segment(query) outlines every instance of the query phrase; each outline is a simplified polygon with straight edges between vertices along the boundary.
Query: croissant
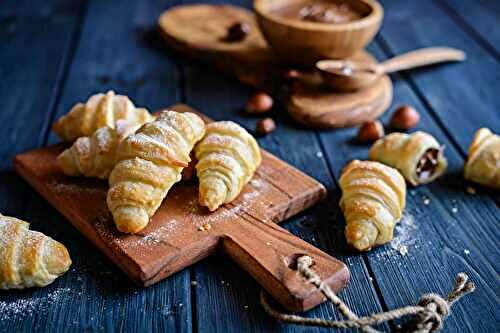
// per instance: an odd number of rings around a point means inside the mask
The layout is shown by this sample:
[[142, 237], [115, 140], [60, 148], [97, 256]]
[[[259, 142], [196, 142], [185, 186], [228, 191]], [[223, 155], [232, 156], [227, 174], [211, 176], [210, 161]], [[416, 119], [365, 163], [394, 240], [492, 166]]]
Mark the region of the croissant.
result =
[[103, 179], [107, 179], [116, 162], [116, 154], [119, 143], [132, 133], [136, 131], [139, 125], [134, 125], [124, 120], [117, 120], [115, 129], [107, 126], [99, 129], [90, 136], [81, 137], [76, 140], [71, 147], [63, 151], [57, 158], [58, 164], [63, 172], [67, 175], [72, 176], [77, 176], [94, 177]]
[[369, 250], [374, 246], [389, 242], [393, 237], [393, 231], [395, 224], [400, 220], [405, 205], [406, 185], [404, 179], [397, 170], [377, 162], [354, 160], [347, 165], [343, 171], [339, 181], [342, 192], [340, 207], [344, 214], [346, 221], [345, 237], [348, 243], [358, 250], [363, 251]]
[[110, 188], [107, 195], [107, 203], [117, 227], [121, 232], [130, 233], [136, 233], [143, 229], [149, 222], [150, 217], [154, 214], [167, 194], [172, 185], [181, 179], [181, 171], [188, 166], [190, 159], [189, 155], [196, 142], [202, 138], [205, 132], [205, 127], [202, 119], [193, 113], [180, 113], [172, 111], [166, 111], [161, 113], [158, 119], [142, 126], [135, 134], [131, 135], [119, 144], [117, 155], [117, 163], [110, 174], [109, 181]]
[[145, 108], [136, 108], [127, 96], [117, 95], [112, 91], [109, 91], [105, 94], [97, 94], [90, 97], [85, 104], [79, 103], [72, 107], [69, 113], [63, 116], [56, 121], [53, 126], [54, 132], [64, 141], [73, 141], [82, 136], [90, 136], [98, 129], [107, 126], [111, 128], [115, 128], [116, 121], [121, 119], [126, 120], [133, 125], [141, 125], [154, 119], [154, 118]]
[[443, 149], [433, 136], [427, 133], [419, 131], [412, 134], [398, 133], [393, 133], [375, 142], [369, 152], [369, 159], [377, 161], [398, 169], [408, 182], [414, 186], [431, 182], [443, 174], [447, 167], [447, 161], [444, 156]]
[[259, 147], [255, 139], [244, 129], [236, 123], [229, 121], [222, 121], [209, 124], [206, 128], [206, 135], [203, 139], [195, 148], [195, 155], [198, 161], [196, 167], [197, 175], [199, 179], [199, 201], [200, 205], [208, 207], [209, 211], [214, 211], [222, 204], [231, 202], [238, 196], [244, 185], [248, 183], [261, 162], [261, 155]]
[[39, 232], [29, 230], [29, 224], [16, 218], [4, 216], [0, 214], [0, 289], [22, 289], [36, 286], [41, 287], [45, 286], [51, 283], [69, 269], [71, 262], [67, 249], [61, 244]]
[[481, 128], [476, 133], [469, 149], [467, 158], [464, 169], [464, 174], [465, 178], [480, 184], [494, 188], [500, 189], [500, 136], [493, 133], [488, 128]]

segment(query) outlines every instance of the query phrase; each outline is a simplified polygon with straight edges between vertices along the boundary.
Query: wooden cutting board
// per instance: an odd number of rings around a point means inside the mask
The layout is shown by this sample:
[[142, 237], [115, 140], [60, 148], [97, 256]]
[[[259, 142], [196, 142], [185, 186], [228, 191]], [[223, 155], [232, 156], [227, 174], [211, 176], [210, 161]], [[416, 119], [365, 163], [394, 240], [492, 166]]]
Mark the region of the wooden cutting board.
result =
[[[14, 163], [16, 171], [137, 284], [149, 286], [190, 265], [212, 254], [219, 248], [253, 276], [274, 298], [291, 311], [302, 311], [312, 308], [323, 301], [322, 295], [293, 269], [295, 259], [302, 253], [313, 257], [315, 270], [336, 292], [345, 287], [349, 278], [349, 271], [343, 263], [302, 240], [275, 224], [315, 204], [326, 196], [326, 189], [320, 183], [267, 152], [263, 151], [263, 161], [252, 180], [233, 203], [224, 206], [212, 213], [197, 204], [198, 192], [196, 182], [182, 182], [175, 185], [147, 227], [137, 235], [120, 234], [116, 229], [106, 205], [107, 182], [94, 179], [69, 177], [62, 174], [56, 163], [56, 157], [65, 147], [60, 144], [27, 152], [16, 156]], [[180, 112], [195, 111], [183, 104], [170, 108]]]
[[[177, 6], [164, 12], [159, 19], [160, 30], [168, 45], [184, 56], [198, 59], [235, 77], [243, 83], [268, 92], [281, 100], [292, 117], [297, 121], [308, 126], [318, 128], [333, 128], [354, 126], [377, 118], [389, 107], [392, 100], [393, 87], [389, 76], [384, 76], [371, 86], [355, 92], [344, 93], [332, 91], [324, 87], [317, 72], [302, 70], [302, 79], [293, 81], [286, 78], [287, 65], [277, 62], [258, 27], [253, 13], [243, 8], [227, 5], [194, 4]], [[250, 25], [250, 32], [243, 40], [236, 42], [224, 41], [228, 28], [236, 22], [242, 22]], [[351, 58], [356, 61], [377, 62], [372, 56], [365, 52], [360, 52]]]

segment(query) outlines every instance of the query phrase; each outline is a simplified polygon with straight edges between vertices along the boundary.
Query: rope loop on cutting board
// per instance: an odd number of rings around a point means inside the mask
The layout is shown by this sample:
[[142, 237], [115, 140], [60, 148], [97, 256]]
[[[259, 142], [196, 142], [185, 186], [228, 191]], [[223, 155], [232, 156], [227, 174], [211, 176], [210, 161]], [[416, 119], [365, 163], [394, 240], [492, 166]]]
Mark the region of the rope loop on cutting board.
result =
[[474, 283], [469, 280], [468, 276], [464, 273], [458, 273], [454, 288], [446, 298], [434, 293], [426, 294], [422, 296], [416, 306], [408, 306], [385, 312], [372, 314], [365, 317], [358, 317], [332, 290], [327, 284], [323, 282], [317, 273], [311, 267], [314, 260], [306, 255], [297, 258], [297, 270], [306, 280], [306, 282], [312, 284], [321, 291], [326, 298], [335, 305], [338, 310], [348, 320], [327, 320], [319, 318], [309, 318], [296, 315], [283, 313], [273, 308], [269, 303], [264, 292], [262, 290], [260, 297], [261, 304], [267, 313], [282, 322], [310, 326], [316, 326], [339, 329], [357, 328], [366, 333], [380, 333], [382, 332], [371, 327], [385, 322], [408, 316], [414, 316], [414, 321], [411, 329], [406, 332], [415, 333], [428, 333], [440, 331], [443, 327], [443, 323], [446, 317], [450, 314], [452, 305], [462, 297], [474, 291], [475, 287]]

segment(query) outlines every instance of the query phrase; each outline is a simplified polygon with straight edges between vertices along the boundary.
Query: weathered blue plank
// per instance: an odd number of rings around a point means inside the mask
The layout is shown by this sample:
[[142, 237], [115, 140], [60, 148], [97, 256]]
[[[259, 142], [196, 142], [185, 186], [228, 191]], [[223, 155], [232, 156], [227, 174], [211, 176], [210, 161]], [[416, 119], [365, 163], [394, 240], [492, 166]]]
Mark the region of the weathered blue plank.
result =
[[[88, 4], [89, 8], [82, 29], [82, 34], [57, 112], [56, 117], [65, 114], [74, 103], [84, 100], [93, 93], [113, 89], [118, 93], [127, 95], [139, 106], [144, 106], [153, 111], [176, 102], [180, 99], [179, 78], [176, 66], [157, 49], [157, 41], [154, 33], [157, 17], [165, 7], [169, 5], [169, 1], [129, 1], [120, 3], [105, 1], [93, 1]], [[58, 318], [59, 324], [54, 329], [64, 330], [66, 326], [61, 324], [61, 319], [73, 330], [78, 331], [88, 327], [94, 330], [113, 331], [166, 331], [187, 332], [191, 331], [191, 308], [190, 279], [188, 270], [179, 273], [164, 281], [146, 289], [137, 287], [121, 273], [117, 271], [109, 261], [104, 259], [101, 266], [96, 258], [102, 258], [96, 249], [84, 240], [73, 230], [74, 237], [81, 238], [73, 250], [75, 260], [74, 269], [69, 276], [71, 280], [69, 287], [81, 288], [82, 296], [67, 306], [70, 310]], [[58, 223], [68, 223], [57, 214]], [[55, 137], [51, 135], [49, 142], [56, 141]], [[79, 280], [86, 281], [83, 285]]]
[[500, 61], [500, 32], [497, 25], [500, 21], [500, 1], [496, 0], [478, 0], [474, 1], [454, 0], [437, 0], [452, 16], [456, 18], [459, 24], [472, 35], [474, 39], [495, 56]]
[[[70, 49], [77, 36], [77, 30], [82, 13], [81, 2], [75, 1], [71, 5], [61, 6], [57, 4], [50, 6], [44, 3], [7, 5], [3, 4], [0, 14], [0, 43], [1, 47], [0, 60], [0, 97], [2, 101], [0, 120], [4, 127], [0, 135], [0, 213], [24, 218], [32, 223], [32, 228], [43, 231], [47, 234], [68, 244], [61, 235], [59, 228], [54, 228], [49, 214], [45, 214], [47, 205], [33, 212], [33, 203], [41, 200], [33, 192], [11, 169], [11, 162], [15, 154], [43, 144], [48, 125], [48, 118], [62, 86], [64, 74], [71, 59]], [[45, 320], [37, 320], [48, 314], [52, 313], [60, 307], [59, 300], [68, 296], [66, 276], [47, 288], [38, 290], [3, 292], [0, 296], [0, 332], [31, 332], [43, 327]]]
[[[33, 221], [36, 229], [55, 235], [54, 228], [58, 231], [56, 238], [68, 246], [74, 262], [72, 270], [48, 288], [11, 295], [19, 303], [33, 302], [33, 309], [29, 317], [13, 312], [5, 330], [30, 332], [36, 330], [55, 332], [82, 331], [171, 331], [182, 332], [191, 331], [191, 319], [189, 271], [184, 271], [146, 290], [135, 286], [57, 213], [36, 195], [32, 195], [27, 216]], [[174, 103], [179, 99], [179, 82], [175, 66], [156, 49], [155, 41], [150, 32], [156, 25], [156, 17], [168, 3], [157, 1], [119, 3], [95, 1], [89, 3], [79, 43], [58, 104], [54, 118], [68, 111], [71, 105], [87, 98], [90, 94], [111, 88], [132, 98], [137, 105], [144, 105], [153, 110], [162, 106]], [[29, 133], [37, 134], [42, 126], [33, 124], [33, 128], [29, 128]], [[45, 43], [58, 35], [53, 33], [43, 37]], [[49, 43], [49, 51], [55, 53], [62, 51]], [[43, 78], [31, 83], [43, 87]], [[55, 137], [51, 135], [49, 142], [56, 141]], [[16, 123], [22, 126], [22, 120], [18, 119]], [[26, 49], [18, 45], [17, 51]], [[39, 24], [32, 29], [41, 29]], [[32, 298], [41, 301], [28, 301]]]
[[430, 0], [407, 2], [392, 0], [384, 0], [385, 19], [381, 32], [381, 39], [390, 52], [398, 54], [415, 48], [439, 45], [444, 45], [462, 49], [467, 53], [468, 59], [463, 63], [440, 67], [439, 69], [426, 69], [407, 73], [419, 95], [423, 98], [427, 106], [431, 106], [431, 111], [442, 128], [446, 128], [448, 133], [463, 150], [467, 148], [476, 130], [480, 127], [486, 126], [498, 131], [500, 127], [500, 100], [497, 89], [500, 78], [500, 64], [494, 56], [482, 47], [447, 14], [442, 8]]

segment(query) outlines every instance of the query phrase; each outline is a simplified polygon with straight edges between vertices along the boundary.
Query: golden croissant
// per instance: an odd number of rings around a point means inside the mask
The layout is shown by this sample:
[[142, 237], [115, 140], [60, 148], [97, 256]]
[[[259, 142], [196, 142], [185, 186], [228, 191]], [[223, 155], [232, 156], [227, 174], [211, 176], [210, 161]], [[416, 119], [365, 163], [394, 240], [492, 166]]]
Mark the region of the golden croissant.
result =
[[174, 183], [180, 181], [183, 168], [187, 167], [190, 160], [190, 153], [196, 142], [202, 138], [205, 132], [205, 127], [202, 119], [193, 113], [180, 113], [172, 111], [165, 111], [154, 121], [143, 125], [135, 134], [131, 135], [119, 144], [117, 155], [117, 163], [110, 174], [109, 181], [110, 188], [107, 197], [107, 203], [117, 227], [121, 232], [130, 233], [136, 233], [143, 229], [149, 223], [149, 219], [156, 211]]
[[494, 188], [500, 189], [500, 136], [493, 133], [488, 128], [481, 128], [476, 133], [469, 149], [467, 158], [464, 169], [464, 174], [465, 178], [480, 184]]
[[33, 287], [42, 287], [52, 283], [55, 279], [63, 274], [69, 269], [71, 262], [67, 249], [61, 244], [39, 232], [29, 230], [29, 224], [16, 218], [4, 216], [0, 214], [0, 289], [21, 289]]
[[368, 153], [371, 160], [377, 161], [398, 169], [408, 182], [414, 186], [431, 182], [444, 173], [447, 167], [447, 161], [444, 156], [442, 147], [432, 135], [419, 131], [412, 134], [398, 133], [393, 133], [376, 141]]
[[139, 125], [132, 124], [124, 120], [117, 120], [115, 128], [107, 127], [100, 128], [89, 137], [81, 137], [76, 140], [71, 147], [63, 151], [57, 158], [58, 164], [63, 172], [67, 175], [72, 176], [77, 176], [94, 177], [103, 179], [107, 179], [116, 162], [116, 155], [118, 146], [121, 141], [136, 131]]
[[152, 121], [154, 118], [145, 108], [136, 108], [127, 96], [117, 95], [112, 91], [109, 91], [105, 94], [97, 94], [90, 97], [85, 104], [79, 103], [72, 107], [69, 113], [63, 116], [56, 121], [53, 126], [54, 132], [64, 141], [73, 141], [80, 137], [92, 135], [98, 129], [106, 126], [114, 129], [117, 120], [127, 120], [132, 126], [139, 125]]
[[400, 220], [405, 205], [406, 187], [405, 180], [397, 170], [377, 162], [354, 160], [345, 167], [339, 181], [342, 192], [340, 206], [346, 220], [345, 236], [348, 244], [361, 251], [368, 251], [374, 246], [389, 242], [393, 237], [394, 226]]
[[195, 155], [198, 161], [196, 168], [197, 174], [199, 181], [199, 201], [200, 205], [208, 207], [209, 211], [214, 211], [222, 204], [231, 202], [238, 196], [244, 185], [248, 183], [261, 162], [261, 155], [259, 147], [255, 139], [244, 129], [236, 123], [229, 121], [222, 121], [209, 124], [206, 128], [206, 135], [203, 139], [195, 148]]

